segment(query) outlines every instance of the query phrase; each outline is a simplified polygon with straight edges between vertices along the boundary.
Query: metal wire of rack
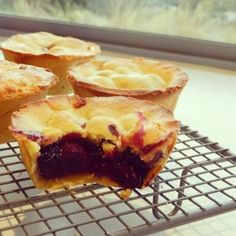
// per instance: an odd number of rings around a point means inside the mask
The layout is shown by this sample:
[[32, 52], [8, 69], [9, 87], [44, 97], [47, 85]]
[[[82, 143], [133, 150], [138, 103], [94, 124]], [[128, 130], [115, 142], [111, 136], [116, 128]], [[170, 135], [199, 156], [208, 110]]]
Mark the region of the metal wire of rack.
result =
[[182, 126], [176, 146], [165, 168], [150, 187], [141, 190], [136, 188], [129, 199], [121, 199], [119, 193], [120, 189], [106, 187], [94, 184], [73, 187], [57, 191], [43, 191], [35, 189], [21, 161], [19, 148], [16, 142], [0, 145], [0, 233], [6, 236], [10, 232], [20, 235], [123, 235], [131, 234], [143, 235], [164, 230], [176, 226], [232, 210], [236, 209], [236, 156], [231, 154], [227, 149], [222, 148], [216, 143], [192, 130], [187, 126]]

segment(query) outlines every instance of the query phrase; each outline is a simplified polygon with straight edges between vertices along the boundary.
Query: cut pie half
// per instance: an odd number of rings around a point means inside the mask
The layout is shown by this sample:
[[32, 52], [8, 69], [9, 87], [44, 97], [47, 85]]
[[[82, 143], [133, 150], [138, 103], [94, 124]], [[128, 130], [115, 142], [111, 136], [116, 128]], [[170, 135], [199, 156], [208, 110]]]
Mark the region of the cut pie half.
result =
[[54, 85], [58, 82], [58, 78], [49, 70], [46, 69], [28, 65], [18, 64], [12, 62], [0, 60], [0, 143], [10, 142], [14, 140], [8, 129], [10, 122], [12, 112], [20, 108], [21, 105], [27, 102], [36, 100], [45, 97], [50, 87]]
[[60, 81], [54, 86], [50, 90], [50, 94], [59, 94], [70, 93], [72, 90], [70, 85], [66, 79], [66, 75], [69, 68], [74, 65], [85, 62], [89, 60], [95, 56], [100, 53], [100, 47], [93, 43], [87, 42], [71, 37], [64, 37], [45, 32], [36, 32], [38, 33], [21, 34], [17, 34], [12, 36], [6, 40], [1, 44], [1, 48], [6, 59], [18, 63], [29, 64], [46, 68], [49, 68], [59, 77]]
[[59, 188], [65, 186], [95, 182], [108, 186], [119, 186], [126, 189], [142, 188], [149, 185], [157, 174], [162, 170], [175, 144], [179, 126], [178, 122], [174, 119], [171, 111], [154, 103], [125, 97], [105, 97], [83, 98], [76, 96], [56, 96], [28, 104], [13, 114], [10, 129], [19, 144], [25, 166], [36, 187], [44, 189]]
[[142, 58], [132, 58], [130, 59], [122, 59], [94, 60], [82, 65], [79, 65], [69, 70], [69, 74], [68, 78], [72, 85], [75, 93], [76, 94], [83, 97], [100, 96], [126, 96], [144, 100], [149, 100], [167, 107], [172, 110], [175, 108], [178, 98], [188, 79], [188, 76], [180, 69], [176, 66], [169, 63], [164, 62], [147, 60]]

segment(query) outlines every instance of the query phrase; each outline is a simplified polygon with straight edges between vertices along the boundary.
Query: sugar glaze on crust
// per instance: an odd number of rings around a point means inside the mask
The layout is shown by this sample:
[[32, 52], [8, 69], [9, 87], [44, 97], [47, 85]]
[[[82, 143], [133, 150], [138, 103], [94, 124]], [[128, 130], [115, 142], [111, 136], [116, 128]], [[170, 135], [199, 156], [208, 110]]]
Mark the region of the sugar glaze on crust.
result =
[[72, 175], [48, 179], [43, 178], [39, 175], [37, 167], [37, 160], [42, 157], [43, 147], [49, 147], [56, 144], [72, 133], [80, 136], [80, 139], [88, 140], [98, 146], [103, 153], [107, 154], [111, 153], [115, 150], [119, 152], [131, 150], [132, 158], [140, 158], [139, 162], [150, 167], [144, 178], [140, 187], [148, 186], [156, 175], [162, 170], [175, 143], [179, 126], [178, 122], [173, 118], [172, 112], [165, 108], [157, 105], [151, 102], [137, 100], [132, 98], [122, 97], [110, 97], [80, 98], [77, 96], [57, 96], [28, 104], [18, 111], [13, 114], [10, 129], [12, 133], [16, 138], [19, 144], [25, 165], [32, 179], [37, 187], [45, 189], [52, 188], [58, 188], [77, 184], [95, 182], [109, 186], [119, 186], [124, 187], [118, 182], [106, 175], [97, 175], [93, 173], [73, 173]]

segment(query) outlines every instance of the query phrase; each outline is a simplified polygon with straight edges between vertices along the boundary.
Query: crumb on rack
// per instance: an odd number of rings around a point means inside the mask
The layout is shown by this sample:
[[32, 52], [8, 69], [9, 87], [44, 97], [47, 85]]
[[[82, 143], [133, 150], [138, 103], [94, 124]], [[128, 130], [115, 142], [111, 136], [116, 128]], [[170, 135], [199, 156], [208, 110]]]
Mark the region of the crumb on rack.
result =
[[123, 189], [122, 191], [121, 189], [120, 196], [122, 199], [126, 199], [130, 197], [132, 193], [132, 190], [130, 189]]

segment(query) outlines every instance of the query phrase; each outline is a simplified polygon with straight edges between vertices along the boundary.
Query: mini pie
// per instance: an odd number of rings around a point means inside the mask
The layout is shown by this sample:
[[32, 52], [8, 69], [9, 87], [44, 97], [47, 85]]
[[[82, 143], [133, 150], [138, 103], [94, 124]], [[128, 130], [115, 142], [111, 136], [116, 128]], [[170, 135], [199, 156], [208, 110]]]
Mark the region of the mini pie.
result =
[[50, 33], [44, 32], [36, 32], [38, 33], [20, 34], [16, 34], [9, 38], [1, 44], [1, 48], [3, 52], [5, 59], [18, 63], [29, 64], [46, 68], [50, 68], [60, 79], [59, 83], [50, 89], [50, 94], [56, 94], [71, 93], [71, 87], [67, 80], [65, 79], [68, 69], [72, 66], [76, 64], [85, 62], [89, 60], [95, 56], [100, 53], [100, 49], [98, 45], [88, 42], [83, 41], [75, 38], [69, 37], [63, 37], [54, 35]]
[[98, 96], [116, 96], [114, 95], [134, 97], [138, 99], [154, 101], [153, 102], [167, 106], [169, 109], [174, 110], [179, 96], [188, 79], [187, 75], [177, 67], [168, 63], [163, 62], [146, 60], [141, 58], [132, 58], [130, 59], [100, 60], [96, 60], [77, 66], [69, 71], [68, 79], [71, 83], [75, 94], [83, 97]]
[[55, 84], [59, 80], [56, 76], [48, 70], [41, 68], [33, 66], [18, 64], [12, 62], [4, 61], [0, 61], [0, 143], [8, 142], [14, 140], [9, 131], [8, 127], [10, 123], [10, 119], [12, 112], [18, 109], [23, 104], [30, 101], [45, 97], [47, 93], [49, 88]]
[[154, 178], [163, 168], [176, 141], [179, 124], [174, 118], [171, 111], [154, 103], [126, 97], [104, 97], [82, 98], [76, 96], [64, 96], [60, 95], [30, 103], [13, 114], [10, 129], [12, 133], [18, 141], [26, 168], [37, 188], [54, 189], [66, 186], [95, 182], [108, 186], [118, 186], [128, 189], [141, 188], [149, 185]]

